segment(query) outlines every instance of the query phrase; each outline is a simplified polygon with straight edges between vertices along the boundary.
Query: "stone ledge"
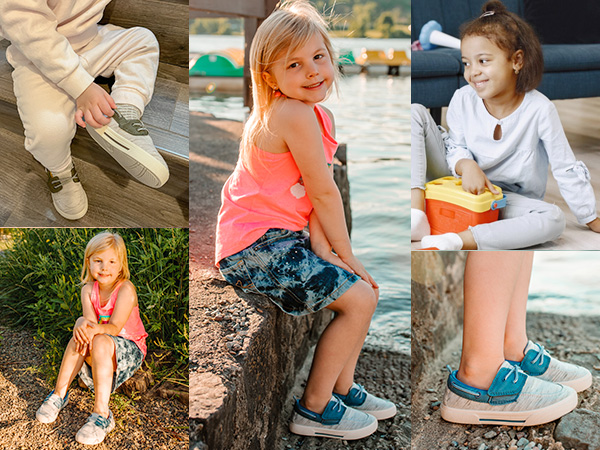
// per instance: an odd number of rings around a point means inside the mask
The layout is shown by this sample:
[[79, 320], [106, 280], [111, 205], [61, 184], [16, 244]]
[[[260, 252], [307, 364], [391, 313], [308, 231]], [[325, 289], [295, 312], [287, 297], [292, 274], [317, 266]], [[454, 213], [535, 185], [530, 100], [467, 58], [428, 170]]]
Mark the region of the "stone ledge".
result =
[[302, 365], [309, 349], [329, 321], [332, 314], [325, 311], [311, 316], [295, 317], [284, 314], [265, 297], [244, 293], [215, 278], [208, 278], [191, 283], [190, 316], [195, 318], [190, 324], [190, 442], [193, 448], [203, 448], [202, 443], [212, 450], [225, 449], [238, 450], [275, 448], [276, 434], [284, 401], [294, 381], [296, 372]]

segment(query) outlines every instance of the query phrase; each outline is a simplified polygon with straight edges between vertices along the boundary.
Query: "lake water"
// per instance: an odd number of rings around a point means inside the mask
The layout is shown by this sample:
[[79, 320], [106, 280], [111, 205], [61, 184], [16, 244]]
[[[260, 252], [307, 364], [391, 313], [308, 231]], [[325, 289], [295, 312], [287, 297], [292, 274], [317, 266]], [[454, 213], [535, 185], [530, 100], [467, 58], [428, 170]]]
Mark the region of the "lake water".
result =
[[[350, 75], [341, 79], [339, 99], [333, 95], [323, 104], [334, 112], [338, 141], [348, 145], [348, 168], [351, 191], [351, 203], [353, 223], [352, 242], [356, 254], [381, 287], [380, 300], [367, 340], [367, 344], [408, 353], [410, 349], [410, 274], [409, 217], [410, 133], [410, 77]], [[218, 117], [243, 121], [247, 111], [240, 96], [205, 95], [190, 100], [190, 109], [212, 113]], [[334, 39], [334, 45], [356, 51], [365, 46], [374, 49], [409, 49], [410, 43], [405, 39], [376, 40], [364, 39]], [[190, 52], [199, 52], [235, 46], [242, 48], [243, 38], [235, 36], [218, 37], [190, 36]]]
[[600, 316], [600, 287], [598, 283], [598, 275], [600, 271], [600, 252], [594, 251], [540, 251], [535, 253], [527, 308], [531, 311], [538, 311], [566, 315], [588, 315]]

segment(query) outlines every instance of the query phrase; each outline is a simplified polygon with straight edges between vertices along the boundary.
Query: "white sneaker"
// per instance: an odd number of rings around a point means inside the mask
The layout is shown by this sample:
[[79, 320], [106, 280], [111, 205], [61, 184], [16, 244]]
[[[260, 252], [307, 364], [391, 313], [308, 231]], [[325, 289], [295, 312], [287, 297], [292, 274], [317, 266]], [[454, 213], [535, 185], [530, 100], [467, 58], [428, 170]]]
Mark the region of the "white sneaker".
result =
[[516, 366], [505, 361], [502, 365], [488, 390], [483, 390], [466, 385], [456, 378], [456, 371], [452, 372], [448, 378], [447, 386], [441, 408], [441, 415], [444, 420], [451, 422], [465, 424], [524, 426], [529, 426], [547, 423], [556, 420], [573, 410], [577, 405], [578, 398], [576, 392], [572, 388], [533, 377], [527, 375]]
[[88, 418], [86, 422], [76, 434], [76, 441], [82, 444], [89, 445], [96, 445], [102, 442], [108, 433], [114, 429], [115, 423], [112, 412], [109, 412], [109, 417], [105, 418], [97, 413], [92, 413]]
[[86, 214], [88, 207], [88, 200], [79, 178], [73, 163], [70, 168], [65, 171], [55, 174], [46, 169], [46, 172], [48, 177], [47, 184], [51, 192], [53, 204], [58, 213], [65, 218], [71, 220], [78, 220]]
[[560, 361], [552, 357], [540, 344], [529, 341], [524, 350], [524, 359], [520, 362], [508, 361], [512, 364], [516, 365], [527, 374], [544, 380], [549, 381], [573, 388], [578, 392], [585, 390], [591, 386], [592, 382], [592, 375], [586, 368], [565, 362]]
[[135, 106], [118, 104], [109, 124], [97, 129], [86, 125], [86, 129], [92, 138], [135, 178], [142, 183], [154, 188], [158, 188], [165, 184], [169, 177], [169, 171], [166, 163], [154, 145], [152, 140], [140, 117], [140, 112]]
[[291, 422], [289, 428], [291, 432], [299, 435], [325, 437], [337, 439], [352, 440], [360, 439], [368, 436], [374, 433], [377, 429], [378, 423], [376, 418], [371, 415], [346, 406], [337, 398], [333, 396], [322, 414], [318, 414], [305, 408], [296, 400]]
[[54, 394], [54, 389], [46, 398], [42, 404], [36, 412], [36, 418], [39, 422], [44, 423], [53, 423], [57, 418], [60, 412], [68, 403], [68, 391], [64, 398], [62, 398], [56, 394]]
[[333, 395], [340, 399], [345, 405], [352, 408], [366, 413], [372, 415], [379, 420], [383, 420], [393, 417], [397, 411], [395, 404], [387, 400], [379, 398], [367, 392], [366, 391], [363, 386], [354, 382], [348, 394], [344, 396], [339, 394], [334, 393]]

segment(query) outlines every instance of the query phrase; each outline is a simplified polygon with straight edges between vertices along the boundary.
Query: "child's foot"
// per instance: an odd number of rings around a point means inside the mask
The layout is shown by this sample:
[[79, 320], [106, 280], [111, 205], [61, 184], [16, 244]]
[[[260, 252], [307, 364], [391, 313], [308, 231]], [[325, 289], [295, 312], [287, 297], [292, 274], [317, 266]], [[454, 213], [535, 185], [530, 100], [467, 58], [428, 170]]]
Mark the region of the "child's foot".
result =
[[68, 391], [64, 398], [62, 398], [56, 394], [54, 394], [54, 389], [46, 398], [36, 413], [36, 418], [39, 422], [44, 423], [53, 423], [56, 419], [61, 410], [67, 405], [68, 401]]
[[47, 184], [51, 192], [53, 204], [58, 213], [65, 218], [71, 220], [78, 220], [86, 214], [88, 207], [88, 200], [73, 163], [70, 168], [60, 173], [53, 173], [46, 169], [46, 172], [48, 177]]
[[583, 367], [560, 361], [554, 358], [539, 344], [529, 341], [524, 350], [524, 359], [520, 362], [508, 361], [512, 364], [516, 365], [527, 374], [545, 380], [571, 387], [578, 392], [585, 390], [591, 386], [592, 382], [592, 376], [589, 370]]
[[140, 119], [142, 113], [133, 105], [119, 104], [109, 124], [97, 129], [86, 125], [86, 129], [92, 138], [135, 178], [142, 183], [154, 188], [158, 188], [165, 184], [169, 177], [169, 170], [164, 160], [154, 145], [149, 133]]
[[451, 372], [448, 379], [447, 386], [441, 409], [442, 418], [450, 422], [466, 424], [479, 424], [525, 426], [531, 426], [551, 422], [572, 411], [577, 405], [577, 394], [572, 388], [528, 376], [517, 367], [506, 361], [502, 364], [488, 391], [466, 385], [456, 378], [456, 371]]
[[452, 251], [461, 250], [463, 246], [463, 242], [459, 235], [455, 233], [446, 233], [446, 234], [426, 236], [422, 238], [421, 242], [422, 248], [436, 248], [439, 250]]
[[358, 384], [354, 383], [347, 395], [342, 395], [335, 393], [333, 395], [340, 399], [345, 405], [354, 409], [364, 412], [373, 416], [379, 420], [387, 419], [393, 417], [396, 413], [396, 406], [390, 401], [376, 397], [365, 391], [364, 387]]
[[425, 236], [430, 235], [430, 226], [426, 214], [422, 211], [415, 208], [411, 208], [411, 241], [419, 241]]
[[377, 419], [373, 416], [346, 406], [337, 398], [333, 396], [322, 414], [318, 414], [311, 411], [301, 405], [297, 399], [289, 428], [292, 433], [307, 436], [314, 436], [327, 437], [337, 439], [351, 440], [360, 439], [369, 436], [377, 430]]
[[113, 430], [115, 426], [114, 418], [112, 412], [108, 412], [110, 417], [106, 418], [96, 413], [92, 413], [88, 418], [86, 422], [76, 435], [76, 441], [82, 444], [89, 445], [95, 445], [101, 443], [109, 432]]

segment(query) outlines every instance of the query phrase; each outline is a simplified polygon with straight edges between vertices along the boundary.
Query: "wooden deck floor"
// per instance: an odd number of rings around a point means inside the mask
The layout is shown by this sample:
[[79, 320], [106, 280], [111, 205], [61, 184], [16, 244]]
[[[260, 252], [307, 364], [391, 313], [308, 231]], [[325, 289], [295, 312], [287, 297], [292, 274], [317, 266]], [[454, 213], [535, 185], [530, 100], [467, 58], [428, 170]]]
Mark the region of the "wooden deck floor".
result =
[[24, 148], [23, 128], [16, 109], [8, 64], [3, 64], [4, 50], [0, 48], [0, 134], [0, 155], [3, 170], [0, 179], [0, 227], [69, 226], [98, 227], [189, 227], [189, 143], [188, 85], [172, 78], [157, 78], [154, 96], [147, 108], [143, 118], [157, 147], [167, 162], [171, 173], [169, 181], [161, 188], [156, 190], [141, 184], [131, 178], [127, 172], [91, 139], [85, 130], [79, 129], [72, 144], [72, 155], [89, 199], [89, 211], [82, 219], [75, 221], [66, 220], [57, 214], [52, 205], [50, 193], [45, 183], [44, 169]]
[[[600, 199], [600, 126], [597, 119], [600, 115], [600, 98], [564, 100], [554, 101], [558, 111], [568, 139], [577, 159], [583, 161], [589, 169], [598, 207]], [[600, 250], [600, 235], [591, 231], [588, 227], [579, 225], [560, 194], [557, 184], [550, 172], [545, 201], [556, 204], [564, 211], [567, 221], [566, 229], [559, 239], [540, 245], [532, 247], [532, 249], [555, 250]], [[420, 248], [420, 243], [413, 242], [410, 246], [412, 250]]]

